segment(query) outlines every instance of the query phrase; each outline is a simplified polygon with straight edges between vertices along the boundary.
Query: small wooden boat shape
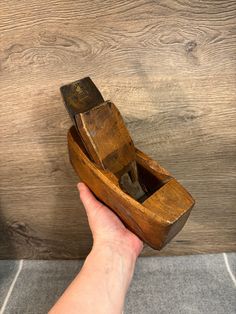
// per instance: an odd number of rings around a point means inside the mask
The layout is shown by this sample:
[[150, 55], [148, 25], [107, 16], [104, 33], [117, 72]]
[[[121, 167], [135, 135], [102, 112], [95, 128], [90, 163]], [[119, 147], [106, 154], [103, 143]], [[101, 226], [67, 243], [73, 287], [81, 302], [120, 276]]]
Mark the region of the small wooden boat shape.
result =
[[70, 160], [72, 165], [82, 181], [92, 190], [96, 197], [108, 206], [117, 214], [127, 227], [154, 249], [161, 249], [182, 229], [194, 204], [194, 200], [181, 184], [156, 162], [135, 147], [123, 120], [116, 106], [109, 101], [105, 101], [91, 79], [87, 77], [83, 79], [61, 87], [61, 91], [65, 104], [74, 124], [68, 132], [68, 147]]

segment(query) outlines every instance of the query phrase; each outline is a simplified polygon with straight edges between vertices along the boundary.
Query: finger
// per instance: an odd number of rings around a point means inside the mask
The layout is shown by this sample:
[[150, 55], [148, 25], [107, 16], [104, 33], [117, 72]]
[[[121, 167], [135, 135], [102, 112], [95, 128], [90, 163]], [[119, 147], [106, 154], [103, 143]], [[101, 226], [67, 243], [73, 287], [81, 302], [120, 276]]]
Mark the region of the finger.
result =
[[125, 229], [124, 225], [123, 224], [117, 216], [106, 206], [96, 199], [96, 198], [92, 193], [88, 187], [83, 183], [79, 183], [78, 186], [79, 191], [81, 200], [85, 208], [88, 217], [88, 221], [93, 235], [100, 230], [100, 231], [105, 229], [103, 228], [108, 228], [113, 229], [120, 228]]
[[84, 183], [80, 182], [77, 187], [80, 193], [80, 197], [83, 204], [85, 208], [89, 219], [90, 219], [96, 214], [97, 210], [102, 210], [104, 206], [101, 202], [98, 201], [89, 189]]

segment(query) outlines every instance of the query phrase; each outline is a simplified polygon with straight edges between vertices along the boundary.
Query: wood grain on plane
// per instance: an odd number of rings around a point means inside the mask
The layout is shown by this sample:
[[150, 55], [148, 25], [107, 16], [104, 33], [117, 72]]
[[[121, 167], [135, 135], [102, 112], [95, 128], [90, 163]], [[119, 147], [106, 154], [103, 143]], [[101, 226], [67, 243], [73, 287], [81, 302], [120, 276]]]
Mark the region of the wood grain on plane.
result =
[[194, 200], [181, 184], [156, 162], [140, 151], [135, 146], [118, 109], [111, 101], [105, 101], [91, 79], [88, 77], [64, 86], [61, 89], [65, 104], [74, 124], [68, 132], [68, 145], [70, 160], [76, 172], [100, 200], [108, 206], [117, 214], [127, 227], [153, 248], [160, 249], [174, 237], [183, 227], [194, 204]]

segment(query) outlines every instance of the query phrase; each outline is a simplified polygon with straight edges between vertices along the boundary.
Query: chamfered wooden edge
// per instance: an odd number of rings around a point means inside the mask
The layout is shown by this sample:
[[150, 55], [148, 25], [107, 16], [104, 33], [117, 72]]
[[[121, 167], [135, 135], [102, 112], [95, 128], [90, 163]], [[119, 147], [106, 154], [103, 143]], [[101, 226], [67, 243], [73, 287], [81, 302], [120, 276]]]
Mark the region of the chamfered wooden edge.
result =
[[[179, 208], [176, 216], [168, 214], [171, 205], [169, 204], [167, 215], [165, 215], [165, 208], [162, 207], [159, 214], [158, 199], [158, 193], [162, 188], [149, 197], [154, 198], [152, 202], [147, 202], [148, 199], [142, 204], [137, 201], [121, 190], [119, 186], [118, 179], [109, 171], [101, 169], [88, 158], [83, 150], [83, 145], [76, 131], [75, 127], [71, 127], [68, 132], [68, 146], [70, 161], [75, 171], [79, 176], [82, 181], [86, 183], [96, 196], [100, 200], [112, 209], [121, 219], [127, 227], [137, 235], [145, 242], [153, 248], [159, 250], [165, 246], [183, 227], [187, 219], [194, 204], [194, 200], [188, 192], [163, 168], [159, 166], [160, 165], [136, 148], [136, 152], [137, 162], [139, 163], [155, 175], [167, 175], [169, 179], [168, 183], [173, 181], [176, 186], [181, 190], [182, 197], [187, 197], [187, 208], [184, 202], [184, 208]], [[149, 208], [150, 204], [155, 204], [154, 208]], [[144, 206], [146, 201], [149, 206]], [[165, 192], [162, 197], [166, 197]], [[174, 203], [173, 206], [172, 210], [174, 210]]]

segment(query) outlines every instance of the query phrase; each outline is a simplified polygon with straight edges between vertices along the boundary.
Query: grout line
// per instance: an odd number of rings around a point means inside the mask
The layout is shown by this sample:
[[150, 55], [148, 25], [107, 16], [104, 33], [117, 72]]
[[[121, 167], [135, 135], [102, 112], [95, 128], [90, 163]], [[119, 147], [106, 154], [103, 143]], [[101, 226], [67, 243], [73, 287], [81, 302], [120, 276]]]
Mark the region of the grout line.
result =
[[227, 254], [225, 253], [223, 253], [224, 260], [226, 265], [227, 270], [235, 286], [236, 286], [236, 279], [230, 267], [228, 260]]
[[18, 269], [16, 274], [13, 280], [9, 289], [6, 297], [0, 310], [0, 314], [3, 314], [4, 312], [10, 297], [16, 282], [20, 273], [22, 269], [23, 264], [23, 260], [20, 260]]

